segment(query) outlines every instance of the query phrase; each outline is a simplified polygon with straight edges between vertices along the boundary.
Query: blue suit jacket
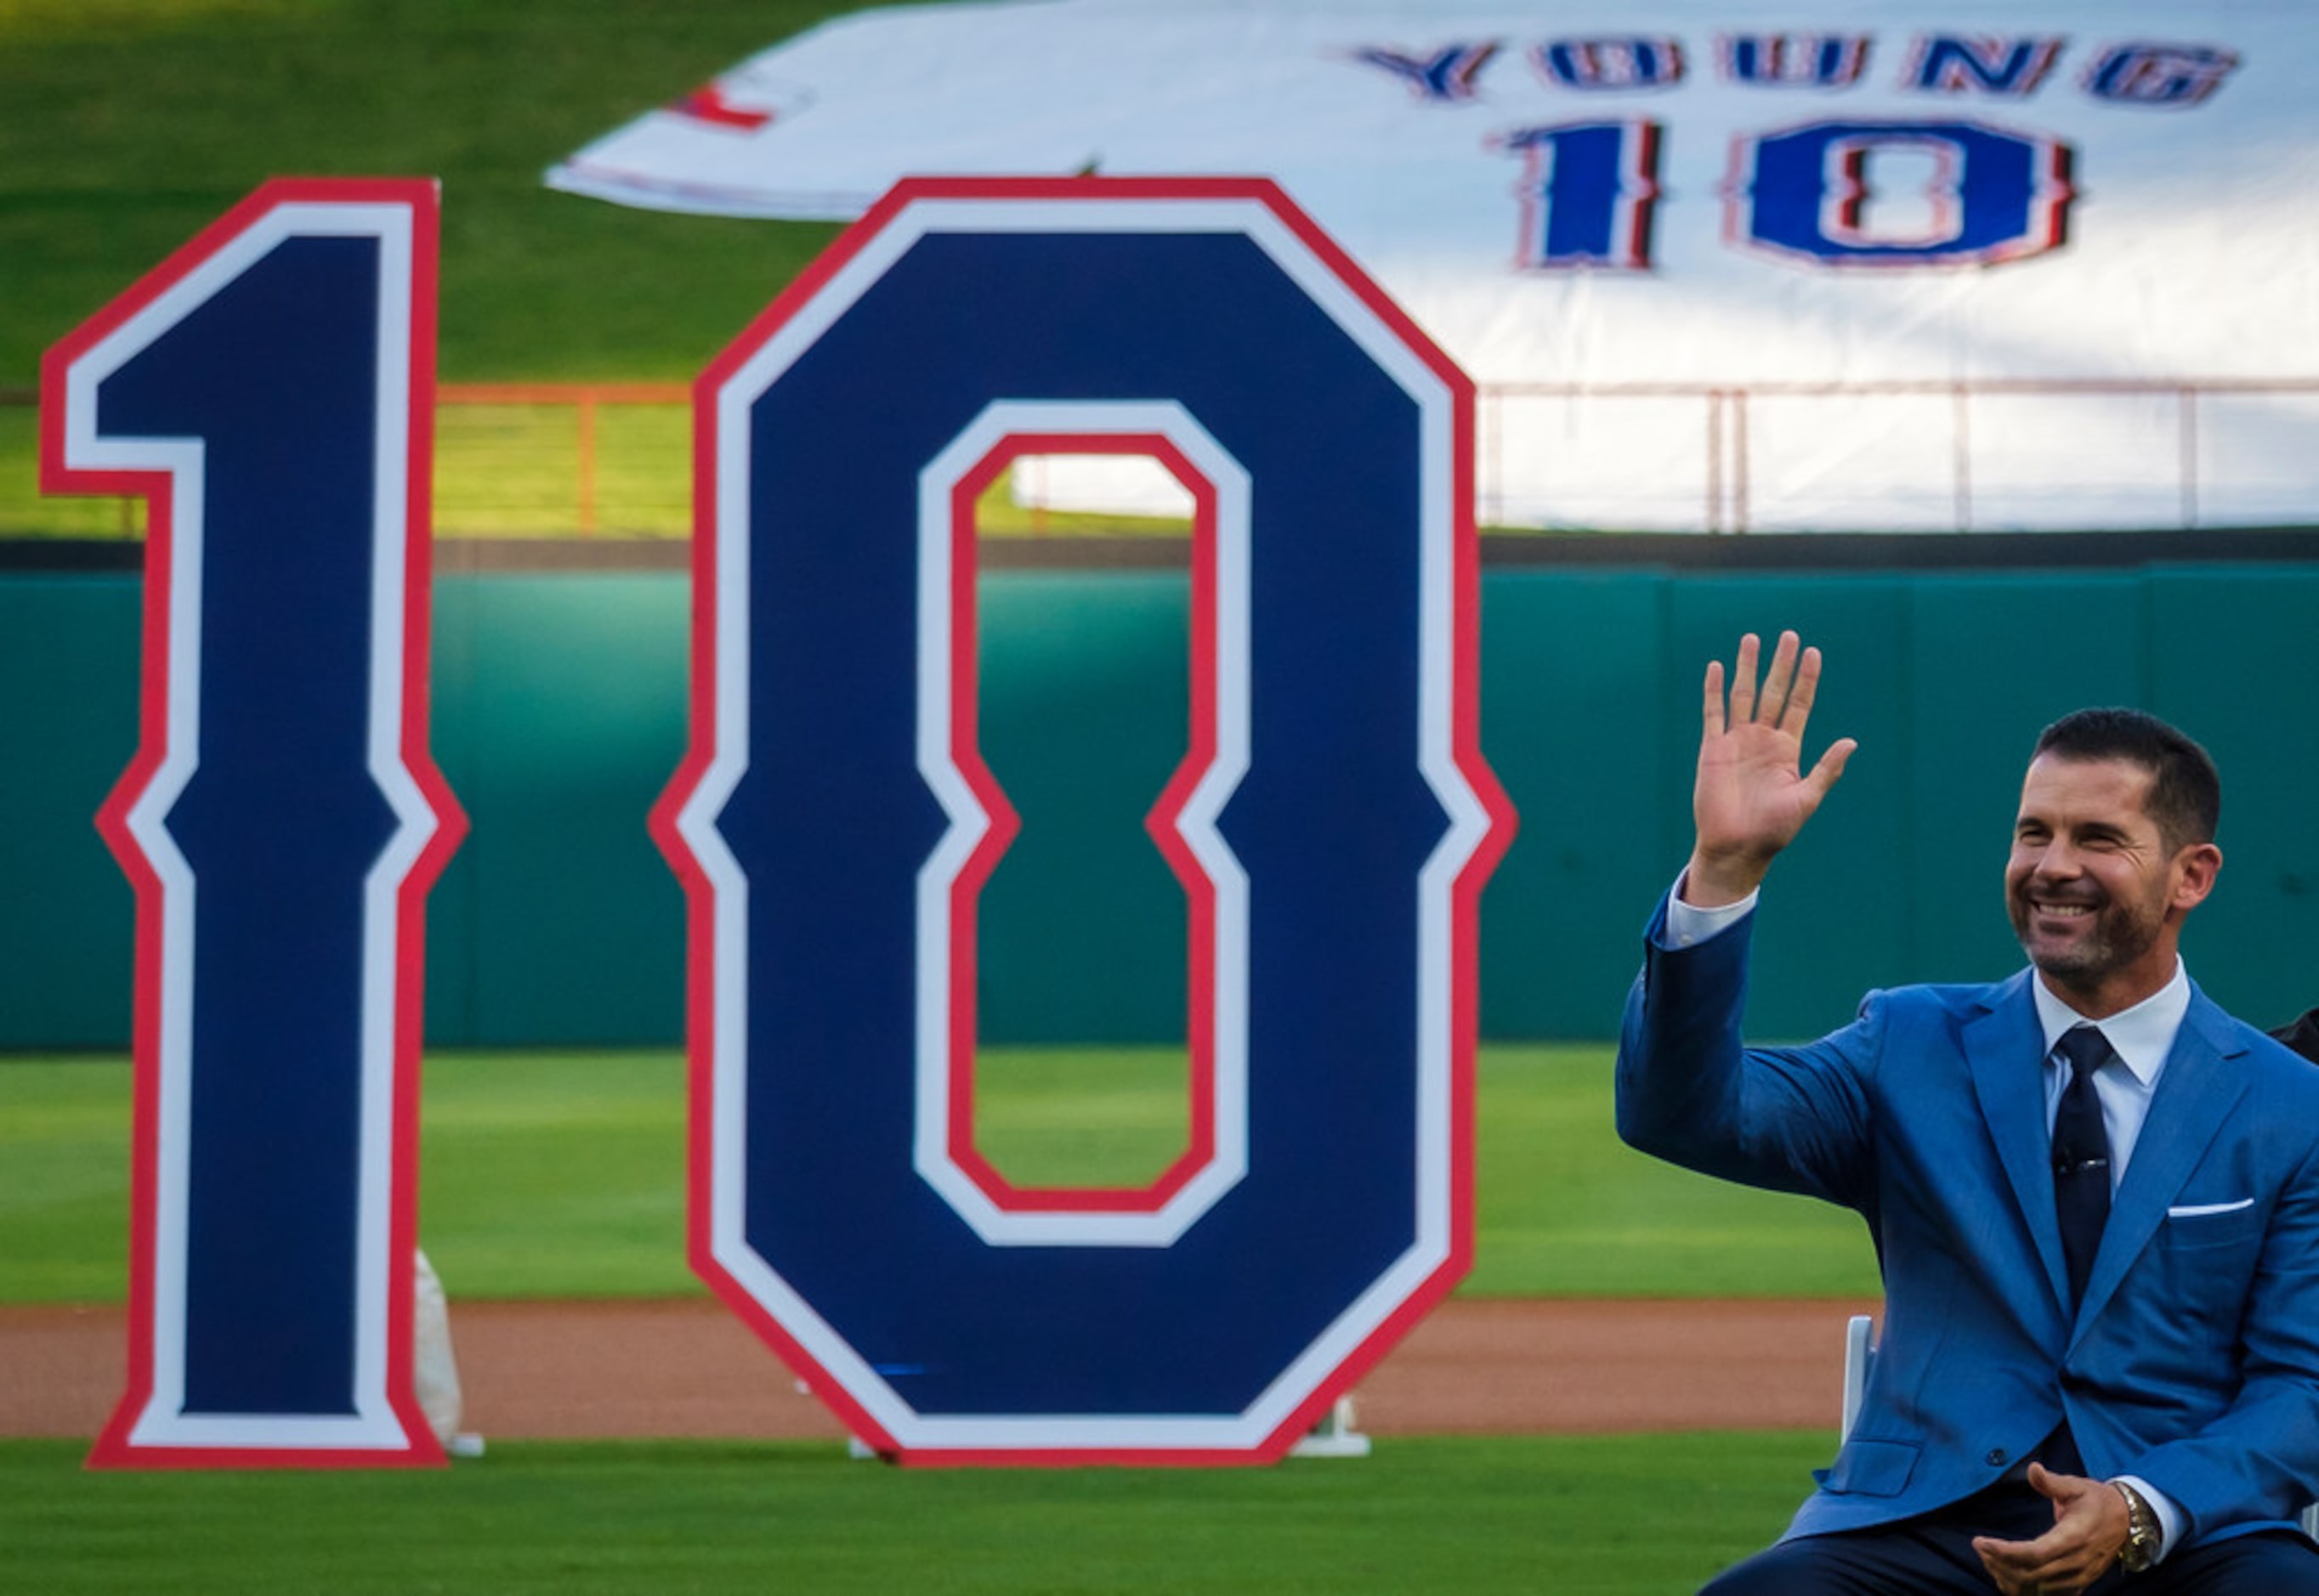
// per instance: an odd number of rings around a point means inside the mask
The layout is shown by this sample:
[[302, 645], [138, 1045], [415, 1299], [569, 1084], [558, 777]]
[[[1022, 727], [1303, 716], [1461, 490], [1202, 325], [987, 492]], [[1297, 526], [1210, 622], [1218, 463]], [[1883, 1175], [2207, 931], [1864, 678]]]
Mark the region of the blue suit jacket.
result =
[[1993, 1483], [2067, 1419], [2091, 1474], [2140, 1474], [2188, 1516], [2185, 1542], [2279, 1527], [2319, 1492], [2319, 1070], [2195, 992], [2113, 1205], [2083, 1303], [2071, 1317], [2050, 1172], [2039, 1025], [2026, 971], [1999, 986], [1918, 987], [1871, 994], [1849, 1027], [1803, 1048], [1744, 1049], [1739, 1034], [1750, 933], [1746, 924], [1681, 951], [1665, 947], [1663, 902], [1627, 1009], [1617, 1074], [1619, 1130], [1631, 1146], [1695, 1170], [1758, 1186], [1812, 1195], [1860, 1211], [1876, 1244], [1886, 1294], [1885, 1323], [1858, 1421], [1788, 1535], [1861, 1528], [1931, 1510]]

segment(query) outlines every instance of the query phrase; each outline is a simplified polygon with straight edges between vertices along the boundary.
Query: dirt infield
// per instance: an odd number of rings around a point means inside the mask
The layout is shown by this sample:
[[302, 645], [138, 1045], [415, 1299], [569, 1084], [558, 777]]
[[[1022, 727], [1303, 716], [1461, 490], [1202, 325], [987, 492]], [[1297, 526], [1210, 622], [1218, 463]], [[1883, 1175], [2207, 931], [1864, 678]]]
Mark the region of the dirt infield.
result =
[[[1452, 1301], [1433, 1312], [1355, 1389], [1357, 1427], [1370, 1434], [1607, 1433], [1695, 1429], [1834, 1428], [1837, 1411], [1845, 1319], [1876, 1304], [1824, 1301], [1563, 1302]], [[842, 1438], [843, 1429], [738, 1320], [710, 1300], [636, 1303], [454, 1303], [452, 1333], [466, 1402], [465, 1425], [489, 1438]], [[94, 1437], [123, 1389], [125, 1322], [120, 1309], [0, 1308], [0, 1436]]]

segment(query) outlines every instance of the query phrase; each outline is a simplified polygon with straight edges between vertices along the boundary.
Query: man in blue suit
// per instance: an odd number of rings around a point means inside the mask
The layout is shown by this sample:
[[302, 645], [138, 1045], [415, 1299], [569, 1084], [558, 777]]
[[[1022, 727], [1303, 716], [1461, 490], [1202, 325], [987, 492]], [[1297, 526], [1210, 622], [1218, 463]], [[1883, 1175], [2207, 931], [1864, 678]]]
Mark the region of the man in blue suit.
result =
[[1628, 1002], [1617, 1077], [1620, 1132], [1635, 1147], [1706, 1174], [1839, 1203], [1863, 1213], [1877, 1246], [1885, 1290], [1884, 1330], [1856, 1424], [1781, 1542], [1711, 1582], [1712, 1596], [1926, 1591], [2319, 1593], [2319, 1552], [2290, 1522], [2319, 1489], [2319, 1070], [2210, 1003], [2188, 980], [2176, 949], [2184, 922], [2215, 886], [2219, 784], [2205, 752], [2168, 725], [2134, 710], [2085, 710], [2046, 728], [2028, 766], [2004, 882], [2008, 910], [2032, 968], [1997, 986], [1914, 987], [1870, 995], [1853, 1024], [1806, 1047], [1745, 1049], [1738, 1034], [1757, 887], [1841, 775], [1854, 744], [1839, 739], [1806, 771], [1800, 757], [1821, 659], [1783, 634], [1758, 689], [1758, 640], [1743, 640], [1727, 699], [1720, 662], [1708, 667], [1691, 861], [1647, 928], [1645, 967]]

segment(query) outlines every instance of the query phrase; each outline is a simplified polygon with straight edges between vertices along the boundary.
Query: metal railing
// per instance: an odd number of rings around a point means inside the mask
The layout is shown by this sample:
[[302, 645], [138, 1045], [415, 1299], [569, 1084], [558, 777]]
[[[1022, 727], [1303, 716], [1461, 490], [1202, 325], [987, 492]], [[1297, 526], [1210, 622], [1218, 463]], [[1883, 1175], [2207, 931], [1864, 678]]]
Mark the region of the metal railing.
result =
[[[2242, 525], [2319, 522], [2319, 377], [2269, 379], [1994, 379], [1963, 381], [1543, 383], [1484, 383], [1478, 388], [1477, 513], [1485, 526], [1573, 525], [1740, 534], [1769, 526], [1880, 530], [1898, 505], [1912, 510], [1917, 530], [1972, 531], [2017, 519], [1990, 513], [1991, 500], [2079, 496], [2099, 506], [2078, 516], [2046, 509], [2043, 524], [2058, 528], [2161, 524], [2191, 530], [2222, 518]], [[1765, 516], [1765, 467], [1809, 450], [1815, 424], [1797, 419], [1815, 410], [1858, 434], [1868, 409], [1909, 410], [1917, 420], [1915, 474], [1899, 470], [1861, 488], [1855, 501], [1822, 486], [1820, 504]], [[1681, 425], [1665, 428], [1674, 442], [1654, 452], [1674, 483], [1627, 496], [1635, 509], [1621, 516], [1618, 491], [1596, 491], [1535, 464], [1570, 457], [1549, 417], [1522, 419], [1523, 409], [1593, 410], [1596, 425], [1609, 410], [1656, 406], [1666, 418], [1688, 410], [1693, 443], [1681, 445]], [[1998, 483], [1988, 481], [1990, 458], [2010, 451], [2031, 463]], [[1771, 409], [1785, 411], [1787, 438], [1767, 446], [1757, 421]], [[1975, 422], [2009, 406], [2013, 428]], [[2226, 448], [2235, 469], [2217, 473], [2210, 456]], [[2221, 426], [2201, 419], [2233, 406]], [[2215, 487], [2230, 490], [2218, 518]], [[2053, 432], [2073, 429], [2068, 442], [2053, 444]], [[2105, 460], [2115, 469], [2107, 474], [2088, 463]]]
[[[442, 537], [682, 537], [690, 532], [690, 388], [684, 383], [443, 383], [438, 387], [433, 510], [435, 531]], [[0, 390], [0, 536], [135, 537], [143, 533], [143, 505], [139, 500], [100, 496], [44, 498], [39, 491], [37, 393], [30, 390]]]
[[444, 383], [438, 387], [435, 522], [438, 536], [683, 537], [690, 531], [690, 389], [684, 383]]

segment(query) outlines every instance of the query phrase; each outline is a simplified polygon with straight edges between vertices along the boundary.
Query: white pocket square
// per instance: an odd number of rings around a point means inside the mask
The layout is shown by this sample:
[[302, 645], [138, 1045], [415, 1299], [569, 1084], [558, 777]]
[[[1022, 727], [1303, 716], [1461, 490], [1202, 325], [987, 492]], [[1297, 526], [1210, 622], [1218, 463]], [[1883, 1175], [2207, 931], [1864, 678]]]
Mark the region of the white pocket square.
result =
[[2254, 1199], [2248, 1197], [2226, 1203], [2188, 1205], [2170, 1207], [2166, 1213], [2169, 1219], [2197, 1218], [2241, 1211], [2252, 1205]]

